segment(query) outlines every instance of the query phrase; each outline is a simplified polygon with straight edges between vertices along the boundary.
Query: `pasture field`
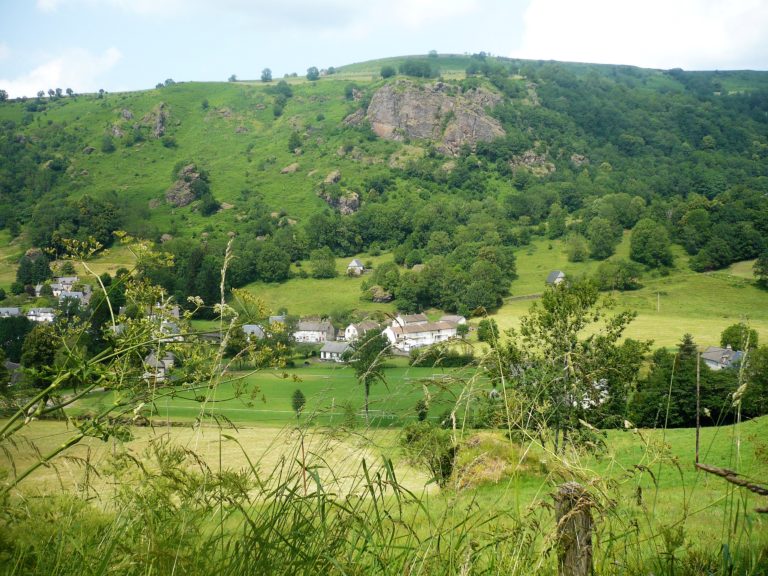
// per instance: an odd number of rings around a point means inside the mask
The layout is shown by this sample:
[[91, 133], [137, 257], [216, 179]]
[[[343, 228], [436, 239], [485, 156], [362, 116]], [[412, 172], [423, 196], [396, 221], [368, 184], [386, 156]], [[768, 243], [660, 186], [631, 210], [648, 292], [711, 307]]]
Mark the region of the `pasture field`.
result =
[[[307, 365], [291, 369], [267, 369], [256, 372], [229, 372], [212, 392], [208, 393], [207, 387], [192, 392], [181, 387], [173, 389], [159, 388], [154, 404], [146, 413], [156, 422], [190, 422], [199, 419], [210, 424], [220, 415], [237, 424], [277, 426], [297, 424], [296, 415], [291, 406], [291, 395], [299, 388], [307, 400], [298, 423], [317, 425], [365, 425], [364, 392], [351, 367], [312, 360]], [[419, 399], [429, 398], [430, 406], [429, 418], [436, 420], [455, 404], [470, 379], [476, 394], [487, 394], [490, 385], [475, 377], [472, 369], [459, 372], [453, 369], [408, 367], [402, 358], [389, 361], [385, 370], [386, 384], [376, 383], [371, 386], [369, 401], [369, 413], [372, 427], [397, 427], [416, 418], [415, 406]], [[115, 400], [111, 393], [95, 392], [76, 404], [70, 412], [75, 415], [102, 408]]]

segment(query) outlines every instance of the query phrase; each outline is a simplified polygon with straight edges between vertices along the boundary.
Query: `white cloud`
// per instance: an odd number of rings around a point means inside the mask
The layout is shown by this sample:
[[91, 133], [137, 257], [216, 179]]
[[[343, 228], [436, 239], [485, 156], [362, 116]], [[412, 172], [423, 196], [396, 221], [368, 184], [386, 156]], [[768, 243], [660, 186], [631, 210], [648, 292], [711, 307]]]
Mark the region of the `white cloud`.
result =
[[716, 0], [649, 0], [630, 2], [611, 0], [532, 0], [525, 14], [525, 28], [521, 48], [513, 53], [515, 57], [624, 64], [663, 68], [681, 67], [703, 69], [768, 66], [768, 53], [763, 32], [768, 26], [768, 4], [761, 0], [731, 0], [727, 3]]
[[100, 76], [115, 66], [123, 56], [117, 48], [108, 48], [104, 53], [95, 55], [83, 49], [72, 49], [63, 51], [60, 55], [41, 64], [28, 73], [14, 79], [0, 79], [0, 85], [8, 92], [10, 97], [33, 96], [40, 90], [46, 91], [50, 88], [71, 88], [76, 92], [90, 92], [95, 91], [99, 88], [98, 81]]
[[474, 0], [396, 0], [392, 6], [387, 3], [389, 9], [393, 10], [397, 21], [412, 29], [422, 28], [425, 24], [441, 20], [454, 18], [467, 15], [475, 11], [478, 3]]

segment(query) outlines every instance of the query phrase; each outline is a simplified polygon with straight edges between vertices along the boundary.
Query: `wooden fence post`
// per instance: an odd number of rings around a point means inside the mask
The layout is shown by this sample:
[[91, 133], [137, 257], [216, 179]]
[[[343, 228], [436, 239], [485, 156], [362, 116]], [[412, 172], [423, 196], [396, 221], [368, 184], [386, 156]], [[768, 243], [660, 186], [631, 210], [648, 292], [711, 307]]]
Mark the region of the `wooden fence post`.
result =
[[590, 510], [592, 503], [589, 493], [583, 486], [575, 482], [567, 482], [559, 487], [558, 492], [554, 495], [557, 526], [557, 538], [558, 572], [559, 576], [589, 576], [592, 572], [592, 516]]

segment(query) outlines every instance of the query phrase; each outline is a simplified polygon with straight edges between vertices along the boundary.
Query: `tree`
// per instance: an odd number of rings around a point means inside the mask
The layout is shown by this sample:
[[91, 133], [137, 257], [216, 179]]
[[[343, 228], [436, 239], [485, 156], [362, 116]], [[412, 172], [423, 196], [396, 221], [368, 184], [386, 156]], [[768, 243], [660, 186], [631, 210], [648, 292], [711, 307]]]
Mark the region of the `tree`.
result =
[[540, 430], [549, 428], [555, 451], [562, 450], [568, 442], [577, 440], [586, 431], [582, 422], [590, 420], [597, 425], [616, 426], [626, 415], [627, 397], [650, 343], [639, 342], [626, 349], [620, 343], [624, 330], [637, 314], [626, 311], [607, 315], [613, 304], [611, 300], [600, 300], [596, 286], [588, 282], [575, 282], [571, 284], [562, 283], [546, 290], [540, 301], [533, 304], [528, 314], [521, 319], [519, 331], [511, 330], [507, 342], [494, 347], [500, 357], [487, 364], [493, 382], [516, 382], [516, 386], [528, 403]]
[[610, 221], [605, 218], [599, 217], [595, 217], [590, 222], [587, 229], [587, 235], [589, 242], [590, 255], [593, 259], [600, 260], [604, 260], [613, 254], [618, 243], [618, 239], [615, 233], [614, 228]]
[[574, 233], [569, 235], [565, 242], [565, 251], [569, 262], [581, 262], [586, 260], [589, 254], [589, 247], [586, 238], [580, 234]]
[[66, 88], [66, 93], [68, 97], [72, 97], [74, 96], [74, 92], [73, 89], [69, 88]]
[[261, 75], [261, 81], [265, 83], [268, 83], [272, 81], [272, 72], [270, 68], [266, 68], [262, 70]]
[[2, 89], [0, 89], [0, 102], [4, 102], [8, 100], [8, 93], [6, 90]]
[[671, 266], [673, 262], [669, 234], [664, 226], [648, 218], [644, 218], [637, 223], [632, 231], [630, 243], [630, 258], [635, 261], [646, 265], [652, 268], [656, 268], [664, 266]]
[[335, 256], [329, 247], [325, 246], [315, 250], [310, 253], [310, 263], [312, 270], [311, 274], [313, 278], [332, 278], [337, 276]]
[[23, 344], [27, 335], [33, 329], [33, 322], [29, 320], [26, 316], [14, 316], [6, 318], [0, 318], [0, 348], [6, 353], [8, 360], [19, 363], [21, 356]]
[[369, 402], [370, 386], [377, 381], [386, 384], [384, 376], [384, 360], [390, 356], [390, 344], [387, 338], [376, 328], [365, 332], [362, 336], [353, 342], [348, 353], [348, 359], [355, 372], [357, 378], [364, 388], [364, 403], [367, 423], [369, 420]]
[[306, 403], [306, 399], [305, 396], [300, 389], [296, 389], [292, 395], [291, 400], [291, 404], [292, 408], [296, 415], [297, 423]]
[[314, 66], [313, 66], [309, 68], [308, 67], [306, 76], [307, 80], [311, 81], [315, 81], [319, 79], [320, 76], [318, 68]]
[[237, 76], [234, 74], [233, 74], [228, 77], [228, 82], [236, 82], [237, 80]]
[[495, 347], [499, 337], [499, 330], [496, 321], [492, 318], [484, 318], [479, 322], [477, 330], [477, 337], [480, 342], [485, 342]]
[[753, 266], [753, 272], [758, 284], [764, 288], [768, 288], [768, 252], [763, 252], [756, 260]]
[[289, 152], [294, 153], [297, 149], [301, 148], [302, 142], [301, 137], [297, 131], [293, 131], [289, 138], [288, 144], [288, 148]]
[[382, 66], [380, 73], [381, 77], [385, 79], [392, 77], [396, 75], [396, 70], [393, 66], [389, 65], [384, 65], [386, 66]]
[[53, 368], [56, 352], [58, 348], [58, 339], [52, 325], [48, 323], [38, 323], [27, 335], [22, 346], [21, 357], [21, 363], [23, 367], [30, 370], [32, 385], [38, 388], [45, 388], [48, 384], [47, 373]]
[[748, 349], [754, 349], [758, 347], [758, 335], [757, 330], [749, 328], [747, 324], [741, 322], [728, 326], [721, 334], [720, 343], [721, 347], [725, 347], [729, 346], [734, 350], [745, 351]]
[[4, 395], [7, 391], [10, 380], [10, 373], [7, 367], [5, 366], [6, 358], [5, 354], [1, 348], [0, 351], [0, 395]]

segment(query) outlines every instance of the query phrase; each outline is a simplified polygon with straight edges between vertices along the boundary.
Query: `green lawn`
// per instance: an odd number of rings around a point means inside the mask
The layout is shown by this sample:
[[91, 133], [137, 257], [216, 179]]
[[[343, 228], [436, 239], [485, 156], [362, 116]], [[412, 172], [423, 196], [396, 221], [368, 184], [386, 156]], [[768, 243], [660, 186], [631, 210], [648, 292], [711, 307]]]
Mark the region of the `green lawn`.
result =
[[[175, 389], [176, 394], [168, 395], [169, 389], [162, 389], [158, 394], [153, 416], [159, 421], [191, 421], [206, 412], [204, 419], [213, 415], [223, 415], [233, 422], [260, 425], [283, 425], [295, 422], [295, 415], [291, 407], [291, 395], [299, 388], [308, 400], [301, 419], [316, 424], [344, 423], [349, 411], [353, 412], [358, 423], [364, 423], [364, 392], [351, 368], [344, 365], [313, 360], [307, 365], [285, 370], [269, 369], [254, 373], [233, 372], [226, 375], [223, 382], [203, 401], [207, 390], [188, 391], [182, 388]], [[456, 398], [463, 388], [462, 376], [469, 380], [473, 374], [471, 370], [464, 373], [440, 368], [410, 368], [403, 359], [392, 359], [385, 371], [386, 384], [377, 383], [371, 386], [369, 409], [372, 426], [398, 426], [415, 418], [415, 406], [417, 401], [428, 396], [430, 404], [429, 416], [435, 420], [455, 404]], [[74, 407], [73, 414], [103, 407], [114, 400], [113, 393], [95, 392]], [[482, 387], [482, 382], [472, 385]]]

